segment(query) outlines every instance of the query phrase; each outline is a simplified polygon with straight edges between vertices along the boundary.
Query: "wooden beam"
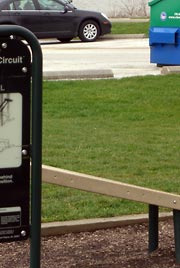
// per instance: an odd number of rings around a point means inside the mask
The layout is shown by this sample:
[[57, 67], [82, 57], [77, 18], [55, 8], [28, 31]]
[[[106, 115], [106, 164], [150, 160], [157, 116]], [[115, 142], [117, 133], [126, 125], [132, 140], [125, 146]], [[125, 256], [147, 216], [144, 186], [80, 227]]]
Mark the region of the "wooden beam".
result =
[[137, 186], [107, 179], [102, 178], [80, 173], [70, 171], [43, 165], [42, 168], [42, 174], [43, 182], [64, 186], [77, 189], [113, 197], [126, 199], [140, 202], [160, 206], [180, 210], [180, 195], [165, 192], [151, 189]]

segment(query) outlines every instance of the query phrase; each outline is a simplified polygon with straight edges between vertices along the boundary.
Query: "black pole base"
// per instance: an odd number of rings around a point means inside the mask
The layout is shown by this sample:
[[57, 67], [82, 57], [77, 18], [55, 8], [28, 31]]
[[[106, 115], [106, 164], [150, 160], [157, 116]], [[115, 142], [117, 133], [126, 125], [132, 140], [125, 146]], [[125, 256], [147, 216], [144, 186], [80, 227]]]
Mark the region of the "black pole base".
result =
[[158, 221], [159, 207], [155, 205], [149, 205], [149, 253], [151, 253], [157, 249], [158, 247]]

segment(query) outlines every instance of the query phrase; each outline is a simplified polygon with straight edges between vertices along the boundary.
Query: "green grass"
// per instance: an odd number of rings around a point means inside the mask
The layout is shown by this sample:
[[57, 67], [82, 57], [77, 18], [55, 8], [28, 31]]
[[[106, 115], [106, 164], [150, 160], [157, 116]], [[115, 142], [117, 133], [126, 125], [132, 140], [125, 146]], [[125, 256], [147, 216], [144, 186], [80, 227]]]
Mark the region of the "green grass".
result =
[[[179, 183], [180, 171], [179, 167], [180, 149], [180, 125], [179, 121], [180, 115], [180, 76], [174, 75], [170, 76], [154, 76], [127, 78], [118, 80], [76, 81], [44, 82], [44, 102], [43, 107], [44, 113], [43, 136], [43, 163], [62, 168], [94, 175], [142, 186], [173, 192], [179, 193]], [[45, 184], [43, 188], [43, 221], [64, 220], [122, 215], [136, 213], [143, 213], [147, 211], [147, 205], [125, 200], [121, 200]]]
[[146, 34], [147, 37], [148, 35], [148, 33], [150, 25], [149, 22], [135, 22], [137, 23], [129, 22], [113, 22], [112, 25], [112, 34]]

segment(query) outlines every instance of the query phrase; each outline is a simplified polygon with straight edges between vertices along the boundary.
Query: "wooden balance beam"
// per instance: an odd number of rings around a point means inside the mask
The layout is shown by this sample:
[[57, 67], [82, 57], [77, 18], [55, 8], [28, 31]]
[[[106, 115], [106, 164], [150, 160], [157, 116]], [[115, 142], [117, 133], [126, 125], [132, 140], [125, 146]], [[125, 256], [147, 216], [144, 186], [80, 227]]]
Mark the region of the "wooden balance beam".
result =
[[124, 183], [84, 174], [61, 169], [43, 165], [42, 168], [42, 175], [43, 181], [49, 183], [68, 187], [86, 191], [105, 195], [113, 197], [121, 198], [140, 202], [160, 206], [180, 210], [180, 195], [155, 190]]
[[180, 264], [180, 195], [165, 192], [147, 188], [133, 185], [116, 181], [111, 180], [89, 175], [70, 171], [58, 168], [42, 165], [42, 176], [43, 182], [59, 185], [72, 188], [104, 195], [113, 197], [126, 199], [139, 202], [145, 203], [149, 205], [149, 251], [151, 252], [158, 248], [158, 208], [159, 206], [173, 209], [174, 215], [175, 244], [176, 252], [176, 261]]

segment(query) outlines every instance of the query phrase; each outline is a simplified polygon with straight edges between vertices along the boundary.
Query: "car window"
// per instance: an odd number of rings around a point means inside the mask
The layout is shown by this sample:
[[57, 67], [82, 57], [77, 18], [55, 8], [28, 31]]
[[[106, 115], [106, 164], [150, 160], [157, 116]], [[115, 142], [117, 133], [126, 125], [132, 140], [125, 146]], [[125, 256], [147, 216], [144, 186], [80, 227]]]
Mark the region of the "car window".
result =
[[34, 4], [32, 0], [25, 0], [27, 1], [20, 0], [16, 0], [18, 1], [14, 1], [10, 3], [6, 9], [13, 10], [35, 10], [35, 8]]
[[64, 5], [56, 1], [50, 0], [40, 0], [38, 1], [41, 9], [44, 10], [55, 10], [64, 11]]

